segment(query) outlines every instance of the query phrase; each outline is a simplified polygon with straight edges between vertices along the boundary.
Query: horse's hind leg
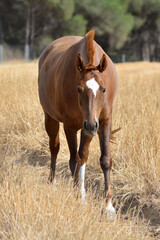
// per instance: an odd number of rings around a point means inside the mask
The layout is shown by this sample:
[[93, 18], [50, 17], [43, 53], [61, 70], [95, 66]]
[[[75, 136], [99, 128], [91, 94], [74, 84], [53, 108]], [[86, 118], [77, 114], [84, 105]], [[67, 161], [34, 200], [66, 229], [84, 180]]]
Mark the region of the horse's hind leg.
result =
[[59, 150], [60, 145], [59, 140], [59, 122], [58, 122], [50, 117], [46, 112], [45, 115], [45, 124], [46, 132], [48, 133], [49, 139], [49, 144], [51, 155], [51, 167], [50, 172], [49, 181], [52, 182], [55, 176], [56, 161], [58, 152]]

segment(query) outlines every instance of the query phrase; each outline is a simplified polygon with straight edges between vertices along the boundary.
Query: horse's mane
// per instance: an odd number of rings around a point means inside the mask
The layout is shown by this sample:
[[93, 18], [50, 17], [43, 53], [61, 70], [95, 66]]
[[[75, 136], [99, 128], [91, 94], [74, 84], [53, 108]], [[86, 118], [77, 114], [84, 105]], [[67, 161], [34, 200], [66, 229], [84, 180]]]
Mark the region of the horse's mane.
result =
[[88, 65], [93, 65], [94, 56], [95, 52], [93, 45], [94, 35], [95, 37], [95, 32], [96, 31], [92, 30], [90, 31], [86, 34], [87, 44], [87, 55], [89, 59], [89, 61]]

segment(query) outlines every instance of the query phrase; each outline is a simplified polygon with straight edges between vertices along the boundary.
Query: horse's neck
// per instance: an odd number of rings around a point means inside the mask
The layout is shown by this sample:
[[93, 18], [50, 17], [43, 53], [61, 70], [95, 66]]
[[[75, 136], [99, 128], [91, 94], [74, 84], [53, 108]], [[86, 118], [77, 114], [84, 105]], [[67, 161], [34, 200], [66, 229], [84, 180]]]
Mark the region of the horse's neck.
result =
[[67, 59], [68, 64], [74, 64], [76, 61], [76, 57], [77, 59], [78, 54], [80, 54], [82, 58], [85, 65], [86, 65], [90, 62], [89, 61], [87, 54], [87, 51], [86, 46], [87, 48], [86, 42], [86, 38], [82, 38], [82, 39], [68, 48], [64, 55], [65, 55], [65, 60]]
[[[82, 39], [80, 39], [82, 40], [78, 42], [76, 47], [77, 49], [77, 53], [76, 53], [77, 55], [76, 56], [80, 53], [81, 56], [85, 65], [89, 65], [88, 64], [90, 61], [89, 57], [87, 55], [87, 46], [86, 37]], [[92, 65], [98, 65], [103, 54], [103, 50], [102, 52], [101, 49], [98, 44], [94, 41], [93, 46], [94, 48], [94, 52]]]
[[[68, 69], [73, 68], [71, 69], [76, 68], [75, 65], [78, 54], [80, 54], [83, 60], [84, 64], [84, 65], [88, 65], [90, 61], [90, 60], [87, 55], [87, 46], [86, 37], [85, 37], [80, 40], [79, 40], [74, 44], [68, 48], [64, 54], [63, 53], [62, 59], [65, 69], [68, 68]], [[94, 41], [95, 54], [93, 58], [93, 65], [98, 65], [101, 57], [102, 57], [103, 52], [100, 50], [99, 45], [95, 42]]]

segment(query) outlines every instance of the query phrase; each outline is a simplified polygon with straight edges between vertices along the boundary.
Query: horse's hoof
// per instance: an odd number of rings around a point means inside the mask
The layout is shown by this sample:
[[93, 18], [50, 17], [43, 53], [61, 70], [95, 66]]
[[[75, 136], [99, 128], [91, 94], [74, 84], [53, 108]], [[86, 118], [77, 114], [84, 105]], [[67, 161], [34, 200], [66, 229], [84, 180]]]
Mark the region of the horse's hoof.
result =
[[50, 181], [50, 179], [48, 179], [48, 184], [51, 184], [53, 192], [56, 192], [57, 190], [57, 183], [55, 178]]
[[114, 220], [116, 216], [116, 212], [114, 207], [113, 207], [111, 202], [109, 202], [109, 203], [105, 210], [105, 213], [111, 222], [112, 221]]
[[52, 175], [49, 175], [47, 183], [50, 184], [53, 182], [54, 178], [53, 179]]
[[81, 198], [81, 204], [84, 205], [88, 205], [87, 201], [85, 199]]

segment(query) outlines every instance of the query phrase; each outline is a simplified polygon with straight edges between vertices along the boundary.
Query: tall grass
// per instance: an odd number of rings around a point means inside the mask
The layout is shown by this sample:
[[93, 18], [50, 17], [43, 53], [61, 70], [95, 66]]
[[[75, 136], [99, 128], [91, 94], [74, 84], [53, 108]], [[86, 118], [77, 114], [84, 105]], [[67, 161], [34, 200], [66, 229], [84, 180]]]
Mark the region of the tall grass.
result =
[[62, 127], [60, 135], [61, 146], [57, 162], [56, 185], [53, 192], [53, 186], [47, 184], [50, 160], [47, 135], [44, 129], [44, 122], [43, 112], [38, 100], [37, 79], [37, 63], [24, 64], [26, 63], [6, 64], [0, 66], [0, 193], [0, 239], [119, 239], [158, 239], [160, 234], [160, 137], [160, 63], [142, 63], [116, 64], [119, 80], [119, 87], [117, 99], [113, 114], [113, 129], [121, 126], [121, 131], [116, 134], [116, 144], [111, 145], [113, 164], [111, 179], [113, 194], [113, 202], [117, 211], [117, 218], [111, 223], [102, 212], [104, 207], [103, 192], [104, 185], [102, 172], [99, 163], [99, 148], [98, 137], [94, 138], [91, 144], [86, 174], [87, 205], [81, 205], [77, 191], [73, 189], [71, 176], [68, 165], [69, 154], [66, 140]]

